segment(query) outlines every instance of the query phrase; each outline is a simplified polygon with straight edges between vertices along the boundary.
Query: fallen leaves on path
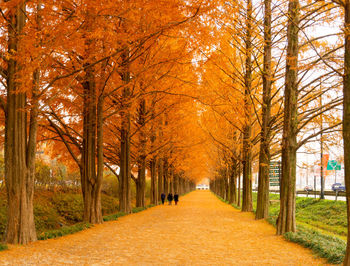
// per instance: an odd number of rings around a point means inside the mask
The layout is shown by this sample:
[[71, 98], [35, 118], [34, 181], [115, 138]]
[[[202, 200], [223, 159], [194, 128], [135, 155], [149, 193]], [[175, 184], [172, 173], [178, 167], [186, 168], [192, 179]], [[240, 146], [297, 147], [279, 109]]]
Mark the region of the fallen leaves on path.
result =
[[296, 244], [285, 241], [282, 237], [275, 235], [275, 229], [265, 221], [255, 221], [252, 213], [243, 213], [220, 201], [211, 193], [207, 191], [196, 191], [180, 199], [179, 206], [158, 206], [139, 213], [121, 217], [118, 221], [105, 223], [84, 231], [57, 239], [41, 241], [24, 246], [11, 246], [9, 251], [0, 252], [0, 265], [167, 265], [171, 264], [182, 265], [322, 265], [324, 260], [314, 258], [311, 251]]

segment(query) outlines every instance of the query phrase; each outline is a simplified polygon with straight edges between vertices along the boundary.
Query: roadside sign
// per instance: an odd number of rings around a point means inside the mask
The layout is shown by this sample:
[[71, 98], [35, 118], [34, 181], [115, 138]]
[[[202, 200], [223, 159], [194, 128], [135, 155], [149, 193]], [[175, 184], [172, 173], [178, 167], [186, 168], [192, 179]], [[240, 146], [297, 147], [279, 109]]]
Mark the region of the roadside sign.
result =
[[327, 166], [327, 170], [341, 170], [341, 164], [335, 160], [329, 160]]
[[279, 186], [280, 184], [281, 166], [281, 162], [277, 161], [271, 161], [270, 164], [269, 176], [270, 186]]

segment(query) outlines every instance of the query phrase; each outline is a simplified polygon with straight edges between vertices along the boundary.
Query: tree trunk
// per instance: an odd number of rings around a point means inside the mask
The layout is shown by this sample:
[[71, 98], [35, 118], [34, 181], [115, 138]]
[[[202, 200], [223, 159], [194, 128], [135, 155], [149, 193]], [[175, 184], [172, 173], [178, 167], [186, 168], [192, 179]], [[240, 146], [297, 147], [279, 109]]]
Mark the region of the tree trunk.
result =
[[122, 55], [125, 68], [122, 74], [122, 81], [126, 84], [123, 90], [123, 100], [121, 114], [122, 125], [121, 128], [121, 138], [120, 171], [119, 199], [119, 211], [126, 213], [131, 213], [130, 190], [131, 167], [130, 154], [130, 110], [129, 112], [130, 90], [128, 84], [130, 80], [129, 65], [129, 55], [127, 51]]
[[158, 161], [158, 202], [161, 202], [161, 194], [164, 193], [166, 192], [164, 192], [163, 179], [163, 160], [161, 157]]
[[237, 202], [237, 194], [236, 173], [236, 162], [234, 159], [231, 168], [229, 179], [229, 203], [232, 204], [236, 204]]
[[295, 217], [296, 172], [297, 131], [297, 98], [298, 94], [297, 90], [298, 68], [298, 51], [299, 1], [297, 0], [289, 0], [289, 16], [287, 36], [288, 41], [285, 84], [284, 119], [283, 129], [282, 150], [282, 172], [280, 188], [280, 211], [277, 223], [277, 234], [281, 235], [287, 232], [293, 232], [296, 230]]
[[145, 159], [143, 156], [140, 160], [138, 167], [138, 177], [136, 180], [136, 207], [145, 207], [145, 183], [146, 181], [145, 176], [146, 164]]
[[174, 194], [174, 170], [172, 166], [170, 168], [170, 177], [169, 175], [170, 183], [170, 190], [169, 188], [170, 193]]
[[103, 115], [104, 95], [100, 95], [97, 105], [97, 176], [95, 185], [94, 190], [94, 203], [93, 210], [95, 219], [90, 219], [92, 223], [101, 223], [103, 222], [101, 202], [101, 192], [103, 179], [104, 165], [103, 142], [104, 144], [103, 135], [103, 126], [104, 122]]
[[228, 171], [226, 168], [224, 179], [224, 197], [225, 201], [228, 201], [229, 199], [229, 190], [228, 175]]
[[349, 191], [350, 185], [350, 0], [345, 0], [345, 50], [344, 67], [345, 67], [343, 91], [344, 98], [343, 103], [343, 127], [344, 149], [344, 155], [345, 177], [345, 185], [347, 189], [346, 195], [347, 205], [348, 234], [347, 239], [347, 244], [346, 255], [344, 261], [344, 265], [350, 266], [350, 195]]
[[243, 145], [243, 163], [242, 161], [243, 167], [243, 179], [242, 200], [242, 211], [245, 212], [249, 212], [253, 210], [252, 199], [252, 157], [251, 153], [250, 134], [250, 126], [249, 128], [246, 132]]
[[226, 184], [225, 179], [227, 178], [223, 177], [220, 179], [221, 196], [221, 199], [222, 197], [225, 201], [226, 199], [226, 195], [225, 197], [226, 191]]
[[[96, 97], [96, 86], [94, 72], [94, 68], [91, 67], [86, 69], [85, 74], [85, 82], [83, 83], [84, 91], [83, 136], [82, 171], [81, 181], [84, 205], [84, 221], [92, 223], [103, 223], [101, 204], [101, 187], [103, 176], [103, 98], [101, 95], [97, 101]], [[97, 159], [97, 166], [96, 163], [96, 157]]]
[[252, 48], [252, 4], [251, 0], [247, 0], [246, 37], [246, 59], [245, 66], [246, 64], [245, 83], [245, 94], [244, 98], [245, 104], [245, 125], [243, 131], [243, 189], [242, 212], [249, 212], [253, 210], [252, 199], [252, 160], [251, 127], [252, 105], [251, 99], [252, 77], [252, 56], [251, 52]]
[[185, 193], [184, 190], [184, 180], [181, 176], [179, 179], [179, 195], [183, 195]]
[[271, 8], [271, 0], [264, 0], [265, 8], [264, 31], [264, 55], [263, 90], [262, 120], [261, 131], [261, 135], [259, 159], [259, 170], [258, 189], [256, 219], [264, 219], [268, 217], [269, 203], [269, 175], [270, 155], [270, 151], [269, 147], [270, 143], [270, 135], [271, 103], [271, 93], [272, 79], [271, 56]]
[[173, 180], [174, 184], [174, 195], [175, 193], [179, 194], [179, 178], [178, 174], [176, 174], [173, 176], [174, 182]]
[[[36, 132], [37, 125], [35, 121], [37, 114], [37, 110], [32, 110], [31, 114], [29, 134], [27, 144], [27, 119], [25, 110], [26, 108], [26, 94], [23, 92], [18, 92], [20, 85], [17, 81], [20, 67], [17, 61], [12, 57], [8, 61], [7, 78], [7, 101], [5, 119], [5, 179], [7, 188], [8, 204], [8, 218], [6, 230], [6, 242], [13, 244], [26, 244], [29, 242], [37, 240], [33, 212], [34, 178], [33, 170], [35, 162]], [[8, 53], [11, 55], [18, 51], [20, 36], [25, 25], [26, 15], [25, 13], [26, 7], [25, 3], [22, 3], [9, 12], [8, 41]]]
[[163, 169], [163, 177], [164, 193], [167, 195], [169, 192], [169, 184], [168, 180], [169, 182], [168, 173], [168, 163], [166, 159], [164, 160]]
[[238, 168], [238, 177], [237, 175], [238, 181], [238, 199], [237, 204], [240, 208], [241, 204], [241, 163], [239, 163]]
[[150, 203], [154, 205], [157, 205], [158, 203], [157, 184], [156, 169], [157, 161], [155, 157], [153, 157], [150, 162], [151, 183], [150, 199]]
[[146, 117], [146, 101], [143, 97], [140, 102], [138, 113], [139, 113], [138, 122], [140, 129], [139, 144], [140, 142], [140, 155], [138, 161], [138, 176], [136, 184], [136, 206], [139, 207], [145, 207], [145, 198], [146, 176], [146, 146], [147, 140], [145, 131]]

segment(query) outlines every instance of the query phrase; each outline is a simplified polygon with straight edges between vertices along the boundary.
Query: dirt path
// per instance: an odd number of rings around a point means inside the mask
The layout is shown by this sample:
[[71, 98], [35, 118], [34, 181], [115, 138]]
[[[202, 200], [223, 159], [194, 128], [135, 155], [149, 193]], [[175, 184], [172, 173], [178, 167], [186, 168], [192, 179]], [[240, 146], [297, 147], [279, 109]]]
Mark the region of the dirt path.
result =
[[255, 221], [252, 214], [242, 213], [218, 200], [212, 193], [205, 191], [198, 191], [181, 198], [179, 206], [160, 206], [149, 209], [143, 212], [119, 218], [118, 221], [105, 223], [88, 230], [54, 240], [40, 241], [24, 247], [18, 246], [12, 246], [8, 251], [0, 252], [0, 265], [60, 265], [64, 264], [75, 265], [225, 265], [321, 265], [324, 261], [313, 257], [310, 251], [292, 243], [287, 242], [281, 237], [275, 236], [275, 229], [265, 221]]

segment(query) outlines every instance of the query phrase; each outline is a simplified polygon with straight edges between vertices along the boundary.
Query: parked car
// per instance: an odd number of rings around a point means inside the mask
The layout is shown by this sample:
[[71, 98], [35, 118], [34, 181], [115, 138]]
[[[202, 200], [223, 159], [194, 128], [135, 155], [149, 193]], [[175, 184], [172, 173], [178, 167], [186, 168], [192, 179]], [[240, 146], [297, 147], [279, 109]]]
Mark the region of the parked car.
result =
[[335, 183], [332, 185], [332, 189], [334, 192], [339, 191], [344, 191], [345, 193], [345, 186], [344, 186], [340, 183]]
[[313, 187], [310, 185], [308, 185], [304, 187], [304, 191], [309, 191], [307, 192], [313, 191]]
[[340, 186], [339, 189], [339, 191], [346, 192], [346, 189], [345, 184], [344, 186]]

